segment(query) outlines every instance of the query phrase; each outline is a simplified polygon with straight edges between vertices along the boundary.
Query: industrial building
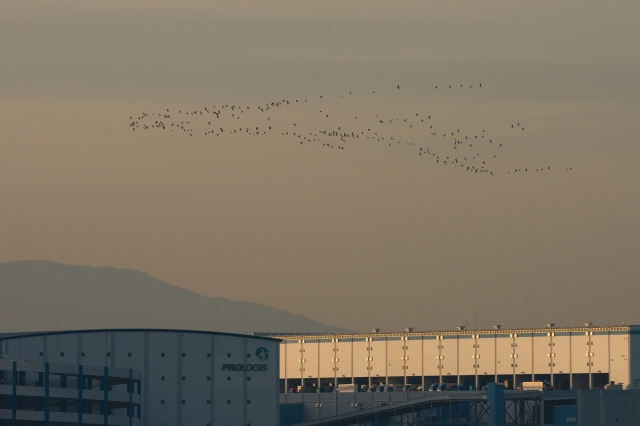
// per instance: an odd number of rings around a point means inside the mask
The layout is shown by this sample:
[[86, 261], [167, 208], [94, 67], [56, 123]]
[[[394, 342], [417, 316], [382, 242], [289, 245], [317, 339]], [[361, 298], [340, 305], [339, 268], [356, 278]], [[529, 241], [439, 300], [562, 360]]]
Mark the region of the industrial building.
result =
[[407, 328], [404, 332], [387, 333], [375, 332], [362, 334], [266, 334], [280, 340], [280, 390], [285, 393], [300, 386], [307, 386], [330, 390], [337, 385], [352, 383], [357, 385], [400, 384], [423, 390], [435, 383], [468, 383], [480, 390], [492, 382], [504, 383], [507, 389], [519, 389], [523, 382], [546, 380], [556, 389], [596, 389], [612, 382], [621, 384], [623, 389], [640, 389], [640, 326], [618, 326], [596, 327], [587, 322], [583, 327], [560, 328], [550, 324], [543, 328], [521, 329], [503, 329], [499, 326], [486, 330], [465, 330], [463, 326], [454, 331], [417, 332]]
[[71, 424], [140, 426], [140, 372], [135, 370], [92, 366], [40, 363], [10, 360], [0, 360], [0, 425], [11, 425], [15, 418], [16, 424], [47, 424], [52, 425]]
[[278, 365], [278, 341], [271, 338], [201, 331], [140, 329], [113, 329], [33, 333], [0, 334], [2, 352], [0, 394], [0, 422], [15, 425], [20, 424], [54, 426], [65, 424], [82, 424], [162, 426], [270, 426], [279, 424]]

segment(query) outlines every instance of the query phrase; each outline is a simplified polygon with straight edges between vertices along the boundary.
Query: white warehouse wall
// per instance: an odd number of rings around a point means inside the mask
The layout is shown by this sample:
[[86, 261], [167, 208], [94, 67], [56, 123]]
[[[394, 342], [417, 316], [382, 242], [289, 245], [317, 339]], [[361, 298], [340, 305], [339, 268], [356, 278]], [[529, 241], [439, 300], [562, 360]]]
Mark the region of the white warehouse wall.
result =
[[[79, 364], [140, 370], [142, 374], [142, 426], [208, 426], [212, 425], [235, 426], [271, 426], [279, 423], [278, 381], [279, 373], [279, 341], [269, 338], [219, 333], [176, 330], [98, 330], [10, 335], [0, 335], [3, 355], [8, 358], [56, 364]], [[256, 371], [236, 371], [225, 364], [253, 370], [253, 365], [265, 365]], [[261, 348], [265, 348], [269, 356], [263, 351], [256, 353]]]
[[438, 332], [404, 332], [396, 333], [280, 335], [275, 334], [271, 336], [282, 340], [280, 352], [285, 359], [280, 370], [282, 389], [301, 384], [322, 385], [351, 382], [359, 384], [386, 383], [421, 383], [427, 385], [436, 382], [458, 382], [471, 379], [480, 387], [491, 381], [507, 381], [510, 387], [532, 380], [549, 380], [562, 389], [572, 388], [583, 389], [602, 387], [607, 381], [614, 381], [630, 388], [640, 388], [640, 326], [623, 326], [592, 327], [442, 331]]

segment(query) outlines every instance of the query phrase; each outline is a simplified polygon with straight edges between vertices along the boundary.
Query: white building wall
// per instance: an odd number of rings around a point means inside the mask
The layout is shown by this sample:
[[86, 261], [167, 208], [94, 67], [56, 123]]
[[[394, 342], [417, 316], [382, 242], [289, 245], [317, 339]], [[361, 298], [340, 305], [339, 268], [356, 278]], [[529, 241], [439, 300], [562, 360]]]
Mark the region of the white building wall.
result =
[[[549, 355], [552, 350], [550, 333], [546, 332], [536, 332], [532, 334], [533, 356], [533, 374], [537, 375], [541, 374], [544, 375], [551, 374], [551, 368], [549, 365], [551, 361]], [[528, 362], [525, 362], [526, 357], [522, 356], [520, 359], [519, 365], [516, 369], [517, 374], [521, 371], [529, 372], [531, 368], [527, 366]], [[523, 355], [528, 352], [523, 350], [525, 345], [520, 345], [518, 352], [522, 351]]]
[[427, 361], [423, 356], [423, 336], [409, 336], [405, 342], [406, 348], [406, 356], [407, 376], [411, 376], [414, 375], [419, 377], [423, 376], [423, 361]]
[[593, 335], [591, 335], [591, 353], [594, 355], [591, 357], [592, 367], [592, 373], [603, 372], [608, 372], [610, 359], [609, 354], [609, 331], [593, 331]]
[[624, 383], [633, 385], [630, 374], [631, 374], [630, 367], [631, 367], [630, 358], [630, 337], [634, 337], [634, 335], [630, 335], [628, 331], [618, 330], [610, 332], [610, 381], [613, 381], [617, 383]]
[[423, 354], [424, 376], [440, 376], [440, 368], [439, 370], [440, 360], [438, 359], [439, 353], [438, 345], [439, 347], [441, 340], [436, 338], [440, 336], [429, 335], [424, 337], [423, 344]]
[[353, 377], [369, 377], [369, 369], [368, 371], [369, 363], [368, 359], [369, 357], [369, 343], [365, 337], [354, 337], [352, 345], [353, 345]]
[[[305, 339], [302, 346], [303, 352], [302, 358], [304, 359], [303, 364], [304, 371], [303, 376], [304, 379], [313, 378], [319, 378], [319, 343], [318, 339]], [[313, 383], [318, 384], [317, 379]]]
[[475, 334], [461, 334], [458, 339], [459, 353], [459, 375], [471, 375], [475, 376], [476, 355], [475, 350], [476, 341]]
[[336, 357], [339, 359], [336, 363], [337, 372], [336, 370], [336, 376], [341, 378], [343, 376], [347, 378], [353, 377], [353, 370], [352, 365], [353, 361], [352, 352], [353, 351], [352, 344], [352, 339], [348, 338], [338, 338], [336, 344]]
[[[626, 385], [630, 383], [633, 365], [631, 353], [630, 326], [610, 327], [499, 330], [493, 331], [478, 331], [479, 338], [470, 337], [477, 332], [465, 331], [456, 332], [394, 333], [388, 334], [336, 335], [340, 363], [341, 372], [350, 377], [347, 365], [354, 364], [353, 377], [371, 377], [373, 382], [385, 381], [386, 377], [414, 376], [439, 377], [452, 377], [476, 375], [474, 364], [478, 365], [477, 376], [507, 376], [501, 378], [512, 380], [512, 376], [533, 375], [584, 374], [578, 378], [579, 388], [590, 382], [584, 373], [601, 374], [593, 385], [600, 386], [604, 374], [609, 374], [609, 379]], [[635, 353], [640, 358], [640, 340]], [[640, 385], [640, 365], [637, 374]], [[518, 382], [528, 378], [516, 377]], [[351, 352], [354, 358], [346, 361]], [[635, 327], [636, 332], [640, 332], [640, 327]]]
[[298, 339], [294, 340], [286, 340], [281, 343], [281, 348], [284, 344], [286, 347], [286, 379], [300, 379], [302, 376], [301, 368], [302, 368], [301, 358], [303, 360], [301, 351], [302, 347], [301, 340]]
[[479, 357], [477, 361], [479, 365], [478, 374], [481, 375], [495, 376], [496, 352], [496, 339], [495, 334], [491, 334], [479, 334], [477, 341], [478, 346], [477, 351]]
[[335, 353], [335, 344], [331, 338], [327, 339], [320, 339], [318, 344], [319, 354], [319, 377], [324, 378], [334, 378], [336, 373], [334, 369], [335, 367], [335, 363], [334, 359], [339, 358]]
[[405, 362], [404, 348], [405, 345], [404, 336], [391, 336], [387, 338], [387, 360], [388, 358], [387, 367], [387, 376], [392, 377], [404, 376], [405, 372], [404, 367]]
[[441, 348], [441, 354], [442, 376], [452, 376], [457, 377], [458, 373], [458, 338], [457, 334], [449, 334], [443, 335], [443, 339], [440, 340]]
[[[533, 374], [534, 370], [535, 357], [534, 346], [535, 343], [533, 333], [519, 330], [515, 333], [513, 333], [513, 342], [512, 340], [514, 354], [513, 363], [513, 372], [516, 374], [522, 374], [523, 370], [528, 375]], [[545, 356], [543, 360], [547, 360]]]
[[497, 375], [513, 375], [513, 367], [510, 365], [513, 363], [514, 343], [514, 339], [510, 333], [496, 333], [496, 365]]
[[571, 368], [571, 333], [567, 331], [556, 332], [553, 341], [554, 344], [552, 352], [556, 355], [551, 359], [554, 364], [553, 369], [554, 374], [570, 374]]
[[[142, 374], [142, 425], [179, 425], [184, 426], [213, 424], [243, 426], [247, 424], [264, 426], [278, 424], [278, 379], [279, 371], [278, 342], [274, 340], [233, 335], [181, 331], [111, 330], [25, 336], [3, 340], [3, 354], [9, 357], [39, 362], [44, 358], [51, 363], [72, 365], [81, 360], [83, 365], [103, 366], [139, 370]], [[222, 371], [223, 364], [267, 364], [267, 371]], [[259, 360], [255, 351], [262, 347], [267, 348], [268, 354], [267, 359]]]
[[81, 352], [85, 352], [82, 358], [82, 363], [88, 365], [107, 365], [107, 337], [108, 333], [82, 333], [78, 334], [81, 342]]
[[582, 330], [578, 331], [572, 332], [571, 337], [571, 342], [572, 350], [571, 354], [572, 370], [572, 374], [580, 374], [589, 373], [589, 367], [588, 365], [589, 359], [587, 355], [590, 351], [588, 331]]
[[[387, 344], [386, 337], [372, 337], [370, 342], [370, 363], [369, 361], [371, 377], [378, 377], [386, 381], [387, 373]], [[393, 363], [397, 362], [395, 359]]]

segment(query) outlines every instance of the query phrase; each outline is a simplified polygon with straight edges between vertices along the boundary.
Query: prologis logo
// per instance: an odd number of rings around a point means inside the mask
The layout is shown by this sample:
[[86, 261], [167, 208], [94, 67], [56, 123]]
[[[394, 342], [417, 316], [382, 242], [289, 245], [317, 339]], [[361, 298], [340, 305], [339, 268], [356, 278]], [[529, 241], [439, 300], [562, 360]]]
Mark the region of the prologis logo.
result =
[[263, 361], [268, 359], [268, 351], [265, 347], [261, 347], [256, 350], [256, 357], [257, 355], [258, 359], [263, 360]]

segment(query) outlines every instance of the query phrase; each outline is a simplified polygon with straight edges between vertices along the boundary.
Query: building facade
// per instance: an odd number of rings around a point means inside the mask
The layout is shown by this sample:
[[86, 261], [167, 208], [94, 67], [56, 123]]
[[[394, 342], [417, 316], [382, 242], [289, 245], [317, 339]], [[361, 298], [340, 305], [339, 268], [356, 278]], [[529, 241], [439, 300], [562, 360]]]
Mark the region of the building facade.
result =
[[132, 369], [121, 369], [105, 367], [26, 362], [21, 360], [2, 359], [0, 363], [0, 425], [47, 425], [55, 426], [74, 424], [122, 426], [140, 426], [140, 372]]
[[600, 388], [613, 381], [631, 389], [640, 389], [640, 326], [586, 327], [563, 328], [468, 330], [429, 332], [416, 332], [316, 335], [269, 335], [282, 340], [280, 347], [280, 388], [282, 392], [298, 386], [332, 386], [351, 383], [359, 385], [386, 384], [411, 384], [425, 389], [434, 383], [472, 383], [479, 389], [491, 382], [505, 383], [509, 389], [516, 389], [525, 381], [547, 380], [557, 389], [587, 389]]
[[3, 358], [53, 365], [86, 366], [140, 371], [140, 424], [144, 426], [270, 426], [278, 423], [278, 368], [279, 362], [278, 341], [270, 338], [209, 332], [143, 329], [139, 330], [117, 329], [0, 335]]

